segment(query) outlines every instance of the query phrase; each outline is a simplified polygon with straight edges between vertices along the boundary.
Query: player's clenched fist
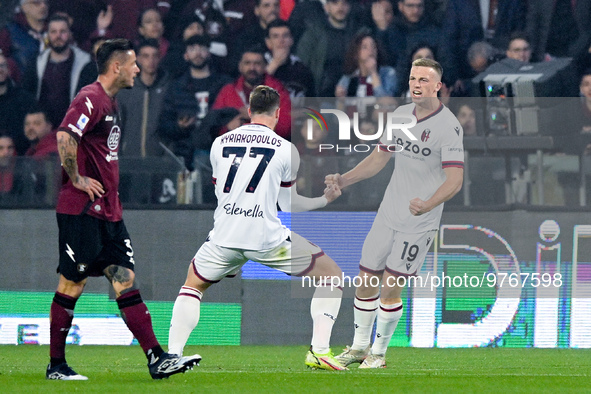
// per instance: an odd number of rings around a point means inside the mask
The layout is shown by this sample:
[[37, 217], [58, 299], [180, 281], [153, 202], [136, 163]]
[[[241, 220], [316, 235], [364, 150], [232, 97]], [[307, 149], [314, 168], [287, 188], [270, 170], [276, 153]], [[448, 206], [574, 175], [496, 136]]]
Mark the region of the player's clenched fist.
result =
[[338, 186], [340, 188], [344, 187], [343, 186], [343, 180], [340, 174], [336, 173], [338, 174], [330, 174], [325, 176], [325, 182], [324, 182], [327, 186], [334, 185]]
[[324, 190], [324, 196], [327, 200], [329, 204], [330, 203], [337, 199], [341, 194], [342, 194], [339, 186], [334, 184], [330, 184], [332, 185], [327, 185], [325, 189]]
[[427, 207], [427, 203], [419, 198], [415, 198], [410, 201], [409, 209], [412, 215], [417, 216], [419, 216], [431, 210]]

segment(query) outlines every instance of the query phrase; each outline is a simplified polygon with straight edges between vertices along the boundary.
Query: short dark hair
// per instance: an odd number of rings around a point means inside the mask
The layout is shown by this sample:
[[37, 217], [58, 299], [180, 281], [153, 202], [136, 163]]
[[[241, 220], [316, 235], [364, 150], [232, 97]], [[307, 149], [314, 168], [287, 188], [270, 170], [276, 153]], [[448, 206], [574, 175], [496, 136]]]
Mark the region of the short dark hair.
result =
[[160, 49], [159, 43], [158, 40], [151, 38], [147, 39], [142, 40], [137, 44], [135, 49], [136, 53], [139, 53], [142, 48], [147, 47], [152, 47], [158, 50]]
[[104, 42], [98, 49], [96, 55], [96, 60], [98, 72], [101, 75], [106, 73], [109, 65], [112, 59], [116, 56], [131, 50], [133, 50], [133, 45], [131, 41], [127, 39], [121, 38], [111, 39]]
[[416, 60], [412, 62], [412, 66], [415, 67], [428, 67], [436, 71], [440, 78], [442, 77], [443, 73], [443, 69], [441, 65], [437, 61], [430, 59], [422, 58]]
[[201, 35], [197, 34], [191, 36], [184, 41], [184, 47], [186, 52], [187, 47], [195, 45], [198, 45], [209, 48], [211, 43], [211, 38], [206, 34]]
[[34, 105], [27, 110], [25, 116], [35, 114], [42, 113], [46, 121], [47, 122], [51, 124], [51, 119], [50, 121], [49, 113], [45, 108], [38, 105]]
[[263, 114], [270, 115], [279, 107], [280, 103], [280, 96], [278, 92], [274, 88], [264, 85], [259, 85], [252, 91], [249, 97], [249, 102], [250, 110], [252, 115], [259, 114]]
[[48, 20], [47, 25], [48, 25], [52, 22], [57, 22], [55, 21], [61, 22], [65, 22], [68, 27], [68, 29], [71, 29], [70, 22], [70, 21], [67, 16], [62, 13], [53, 13]]
[[291, 29], [289, 24], [285, 21], [280, 19], [276, 19], [268, 24], [266, 30], [266, 37], [269, 38], [270, 36], [270, 31], [272, 28], [287, 27], [291, 34]]
[[508, 49], [512, 41], [519, 39], [525, 41], [530, 45], [531, 41], [528, 36], [526, 32], [522, 31], [515, 31], [508, 37], [506, 48]]
[[261, 55], [265, 60], [265, 51], [261, 44], [257, 43], [257, 44], [251, 46], [245, 49], [242, 53], [240, 57], [240, 61], [241, 61], [245, 53], [253, 53]]

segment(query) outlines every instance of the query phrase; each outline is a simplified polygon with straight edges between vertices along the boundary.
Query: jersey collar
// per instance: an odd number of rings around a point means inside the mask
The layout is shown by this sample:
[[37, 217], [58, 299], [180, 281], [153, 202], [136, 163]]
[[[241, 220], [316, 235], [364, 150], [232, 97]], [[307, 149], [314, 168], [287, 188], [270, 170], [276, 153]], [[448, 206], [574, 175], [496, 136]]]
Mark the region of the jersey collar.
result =
[[[417, 123], [419, 123], [428, 119], [436, 115], [443, 110], [443, 106], [444, 107], [441, 101], [439, 103], [439, 107], [434, 111], [430, 114], [420, 119], [417, 118]], [[416, 104], [415, 107], [412, 112], [412, 113], [416, 118]]]

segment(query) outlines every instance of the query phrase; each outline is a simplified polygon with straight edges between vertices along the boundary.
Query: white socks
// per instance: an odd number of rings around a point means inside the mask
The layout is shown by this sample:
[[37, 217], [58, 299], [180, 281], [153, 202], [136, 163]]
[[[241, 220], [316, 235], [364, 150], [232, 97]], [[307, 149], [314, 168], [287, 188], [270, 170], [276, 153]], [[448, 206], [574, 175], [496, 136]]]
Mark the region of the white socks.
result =
[[383, 304], [380, 302], [377, 314], [376, 337], [372, 346], [371, 352], [372, 354], [383, 355], [385, 354], [389, 343], [403, 312], [403, 307], [402, 303], [390, 304]]
[[354, 339], [351, 348], [354, 350], [364, 350], [370, 345], [371, 336], [379, 302], [379, 294], [371, 298], [363, 299], [356, 296], [354, 300]]
[[200, 305], [203, 294], [198, 290], [187, 286], [183, 286], [180, 291], [174, 304], [171, 322], [169, 331], [168, 352], [172, 354], [176, 354], [182, 357], [183, 349], [190, 335], [198, 323], [200, 314]]
[[328, 353], [330, 349], [330, 340], [332, 329], [340, 308], [342, 296], [342, 288], [332, 288], [329, 286], [320, 286], [316, 288], [310, 307], [310, 312], [312, 317], [313, 323], [312, 349], [315, 353], [322, 354]]

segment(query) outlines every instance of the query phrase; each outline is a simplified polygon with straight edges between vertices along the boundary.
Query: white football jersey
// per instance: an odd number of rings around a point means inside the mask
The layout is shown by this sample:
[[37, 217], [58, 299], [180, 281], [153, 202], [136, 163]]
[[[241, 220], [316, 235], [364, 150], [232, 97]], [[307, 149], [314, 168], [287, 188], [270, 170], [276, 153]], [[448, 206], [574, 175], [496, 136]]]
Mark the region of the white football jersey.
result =
[[[417, 119], [417, 125], [408, 129], [417, 140], [412, 140], [401, 130], [393, 130], [391, 141], [385, 131], [380, 141], [380, 148], [385, 149], [382, 145], [390, 145], [389, 151], [394, 151], [395, 167], [377, 215], [383, 215], [385, 221], [392, 229], [406, 233], [418, 233], [430, 230], [438, 229], [443, 209], [443, 203], [429, 212], [419, 216], [413, 216], [409, 210], [410, 200], [418, 197], [424, 201], [428, 200], [444, 182], [446, 177], [443, 169], [447, 167], [458, 167], [463, 168], [464, 159], [463, 144], [463, 130], [459, 122], [451, 111], [441, 103], [439, 108], [429, 115], [421, 119]], [[415, 116], [415, 103], [398, 107], [393, 115]]]
[[[260, 124], [246, 124], [215, 139], [210, 153], [215, 191], [218, 201], [214, 216], [214, 227], [210, 234], [210, 241], [222, 247], [255, 250], [262, 250], [276, 247], [289, 236], [290, 232], [280, 221], [277, 215], [277, 204], [280, 187], [291, 187], [296, 180], [299, 157], [293, 144], [276, 134], [272, 129]], [[292, 174], [292, 160], [294, 169]]]

